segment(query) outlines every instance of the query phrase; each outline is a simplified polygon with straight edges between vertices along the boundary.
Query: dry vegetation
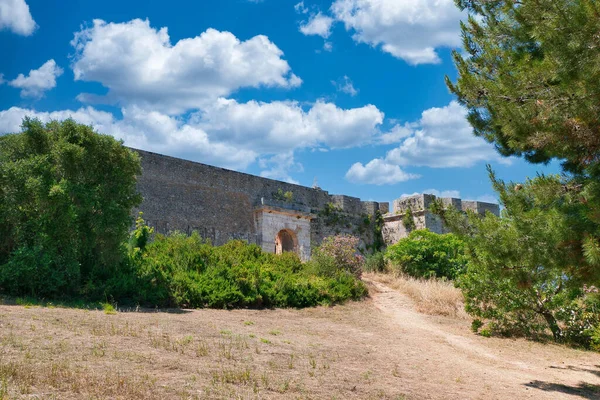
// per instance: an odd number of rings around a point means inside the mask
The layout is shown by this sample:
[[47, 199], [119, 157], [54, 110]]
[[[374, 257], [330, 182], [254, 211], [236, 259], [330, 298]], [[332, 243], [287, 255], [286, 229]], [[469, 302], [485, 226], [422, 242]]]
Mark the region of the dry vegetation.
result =
[[463, 296], [461, 290], [453, 286], [452, 282], [447, 280], [425, 279], [419, 279], [400, 274], [384, 273], [368, 273], [365, 277], [384, 284], [408, 296], [414, 301], [416, 310], [424, 314], [447, 316], [465, 319], [469, 318], [468, 314], [464, 311]]
[[[470, 334], [467, 320], [416, 313], [409, 298], [374, 280], [390, 278], [367, 275], [366, 280], [371, 282], [372, 299], [334, 307], [322, 307], [300, 310], [174, 310], [170, 312], [89, 310], [0, 304], [0, 399], [154, 399], [244, 399], [275, 398], [306, 399], [463, 399], [539, 398], [543, 399], [594, 398], [600, 394], [600, 359], [597, 354], [519, 340], [486, 339]], [[430, 289], [449, 303], [451, 288], [440, 284], [443, 289]], [[396, 278], [389, 285], [410, 287]]]

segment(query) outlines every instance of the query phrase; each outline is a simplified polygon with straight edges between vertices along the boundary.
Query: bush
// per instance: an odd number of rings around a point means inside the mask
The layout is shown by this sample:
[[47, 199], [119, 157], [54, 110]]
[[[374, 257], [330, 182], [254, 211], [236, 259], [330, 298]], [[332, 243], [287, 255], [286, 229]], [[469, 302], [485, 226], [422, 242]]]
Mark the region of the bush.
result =
[[364, 261], [364, 257], [357, 252], [359, 240], [357, 237], [346, 235], [338, 235], [325, 238], [319, 247], [313, 250], [312, 263], [316, 273], [327, 276], [336, 276], [338, 272], [342, 271], [352, 274], [357, 278], [361, 278]]
[[[168, 236], [157, 235], [154, 241], [146, 244], [144, 249], [136, 247], [130, 249], [130, 273], [119, 277], [105, 287], [104, 296], [112, 298], [126, 298], [144, 305], [165, 307], [169, 306], [199, 308], [203, 307], [220, 308], [259, 307], [304, 307], [337, 303], [352, 299], [359, 299], [366, 295], [367, 291], [363, 283], [336, 265], [320, 269], [326, 273], [317, 273], [313, 263], [303, 264], [295, 253], [276, 255], [263, 252], [260, 247], [241, 241], [231, 241], [222, 246], [213, 246], [195, 233], [190, 236], [179, 233], [174, 233]], [[131, 243], [135, 243], [148, 232], [143, 220], [138, 219], [137, 229], [132, 233]], [[125, 286], [115, 285], [117, 283], [128, 282]]]
[[452, 234], [438, 234], [425, 230], [417, 230], [410, 233], [408, 237], [402, 239], [397, 243], [388, 247], [385, 256], [391, 263], [391, 267], [398, 272], [403, 272], [411, 276], [427, 278], [436, 277], [454, 279], [460, 275], [465, 270], [466, 264], [464, 253], [464, 243]]
[[364, 270], [368, 272], [386, 272], [387, 264], [385, 258], [384, 253], [379, 251], [374, 253], [367, 256], [365, 260], [364, 266]]

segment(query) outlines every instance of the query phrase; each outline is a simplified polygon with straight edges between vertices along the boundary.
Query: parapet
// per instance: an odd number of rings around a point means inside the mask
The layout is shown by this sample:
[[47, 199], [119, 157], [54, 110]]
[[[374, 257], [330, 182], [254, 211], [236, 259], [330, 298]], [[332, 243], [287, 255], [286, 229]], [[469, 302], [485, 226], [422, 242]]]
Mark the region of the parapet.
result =
[[389, 203], [385, 202], [366, 201], [362, 201], [361, 204], [363, 213], [369, 215], [374, 215], [378, 210], [381, 214], [385, 214], [389, 212]]
[[[393, 201], [393, 213], [396, 215], [404, 214], [409, 207], [414, 213], [415, 213], [428, 211], [431, 205], [436, 199], [436, 195], [426, 194], [417, 194], [412, 196], [402, 197]], [[451, 206], [459, 210], [465, 211], [472, 211], [483, 216], [487, 211], [497, 216], [500, 216], [500, 209], [498, 204], [477, 201], [463, 200], [456, 198], [438, 198], [446, 208]]]
[[498, 204], [476, 201], [462, 201], [462, 210], [466, 212], [467, 211], [471, 211], [484, 216], [487, 211], [497, 216], [501, 215], [500, 214], [500, 209]]
[[344, 212], [350, 214], [354, 214], [358, 215], [363, 212], [363, 208], [361, 204], [361, 200], [358, 198], [342, 195], [332, 195], [331, 198], [333, 204], [338, 207]]
[[436, 196], [428, 194], [418, 194], [413, 196], [402, 197], [393, 201], [393, 214], [404, 214], [409, 207], [413, 212], [425, 211], [428, 210], [430, 206], [435, 200]]

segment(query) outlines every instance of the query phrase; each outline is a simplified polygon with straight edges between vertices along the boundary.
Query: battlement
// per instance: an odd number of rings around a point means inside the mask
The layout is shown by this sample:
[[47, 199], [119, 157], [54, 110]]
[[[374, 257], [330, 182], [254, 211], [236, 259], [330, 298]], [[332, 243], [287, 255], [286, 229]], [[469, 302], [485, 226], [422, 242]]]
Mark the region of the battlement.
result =
[[[409, 235], [412, 230], [421, 229], [427, 229], [433, 232], [441, 234], [446, 233], [449, 231], [439, 216], [434, 214], [430, 211], [430, 207], [437, 199], [436, 195], [426, 194], [411, 195], [413, 196], [402, 197], [393, 201], [393, 212], [384, 215], [384, 224], [383, 231], [384, 241], [388, 244], [392, 244]], [[464, 212], [471, 211], [484, 216], [486, 212], [499, 216], [500, 212], [498, 204], [475, 201], [463, 200], [456, 198], [438, 198], [445, 207], [453, 207]], [[414, 228], [406, 228], [404, 218], [408, 209], [412, 211]]]

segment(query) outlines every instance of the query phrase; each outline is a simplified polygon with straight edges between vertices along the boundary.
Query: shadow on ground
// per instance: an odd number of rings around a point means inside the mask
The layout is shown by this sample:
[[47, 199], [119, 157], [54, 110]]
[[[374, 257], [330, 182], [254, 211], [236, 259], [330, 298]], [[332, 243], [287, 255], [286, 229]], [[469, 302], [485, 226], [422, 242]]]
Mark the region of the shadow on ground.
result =
[[572, 386], [561, 384], [535, 380], [524, 385], [528, 387], [548, 392], [556, 392], [580, 397], [586, 399], [592, 399], [596, 400], [600, 398], [600, 386], [593, 385], [583, 382], [582, 382], [575, 386]]

